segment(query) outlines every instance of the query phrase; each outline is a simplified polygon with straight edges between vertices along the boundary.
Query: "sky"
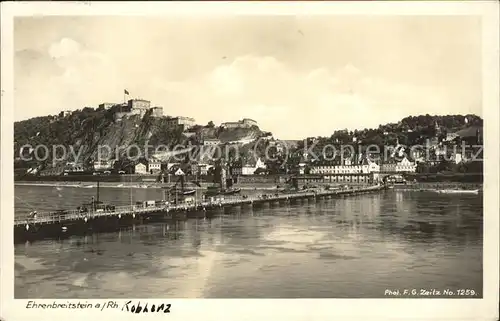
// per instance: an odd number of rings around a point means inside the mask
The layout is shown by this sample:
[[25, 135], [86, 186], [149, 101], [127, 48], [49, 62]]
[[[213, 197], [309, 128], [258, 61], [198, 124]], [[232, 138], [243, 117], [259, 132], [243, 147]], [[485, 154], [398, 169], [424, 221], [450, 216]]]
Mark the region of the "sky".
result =
[[130, 98], [150, 99], [153, 106], [163, 106], [165, 115], [194, 117], [198, 123], [233, 121], [246, 117], [256, 120], [261, 128], [282, 139], [299, 139], [311, 136], [328, 136], [338, 129], [363, 129], [397, 121], [410, 115], [431, 114], [475, 114], [481, 116], [482, 103], [481, 22], [479, 18], [461, 16], [225, 16], [214, 17], [162, 17], [64, 16], [16, 18], [14, 26], [15, 64], [15, 121], [58, 113], [63, 110], [76, 110], [87, 106], [94, 107], [103, 102], [123, 102], [125, 88], [130, 92]]

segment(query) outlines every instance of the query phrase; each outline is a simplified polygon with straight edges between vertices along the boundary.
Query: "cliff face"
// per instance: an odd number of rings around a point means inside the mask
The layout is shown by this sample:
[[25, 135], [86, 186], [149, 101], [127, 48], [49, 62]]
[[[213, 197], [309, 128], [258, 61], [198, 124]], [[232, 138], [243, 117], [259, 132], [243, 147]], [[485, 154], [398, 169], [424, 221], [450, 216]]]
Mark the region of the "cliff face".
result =
[[[108, 146], [101, 149], [101, 155], [106, 156], [106, 152], [112, 151], [113, 155], [123, 156], [126, 152], [125, 147], [135, 144], [141, 149], [148, 144], [152, 136], [156, 136], [158, 142], [167, 143], [177, 143], [182, 140], [182, 136], [176, 128], [168, 128], [166, 119], [151, 117], [150, 112], [143, 117], [136, 115], [126, 117], [119, 121], [114, 123], [112, 112], [108, 110], [95, 110], [88, 108], [81, 111], [75, 111], [69, 116], [53, 116], [39, 117], [14, 123], [14, 150], [17, 159], [22, 146], [30, 145], [34, 148], [41, 145], [49, 147], [49, 155], [39, 154], [49, 162], [62, 156], [63, 148], [67, 150], [67, 161], [72, 161], [74, 157], [70, 152], [71, 148], [79, 156], [78, 160], [85, 163], [97, 158], [99, 146]], [[30, 148], [24, 148], [24, 155], [28, 155]], [[59, 153], [53, 154], [53, 149], [58, 149]], [[56, 144], [61, 147], [55, 148]]]
[[256, 127], [246, 128], [223, 129], [222, 128], [218, 134], [218, 138], [222, 143], [239, 142], [243, 143], [247, 143], [259, 138], [261, 134], [260, 130]]

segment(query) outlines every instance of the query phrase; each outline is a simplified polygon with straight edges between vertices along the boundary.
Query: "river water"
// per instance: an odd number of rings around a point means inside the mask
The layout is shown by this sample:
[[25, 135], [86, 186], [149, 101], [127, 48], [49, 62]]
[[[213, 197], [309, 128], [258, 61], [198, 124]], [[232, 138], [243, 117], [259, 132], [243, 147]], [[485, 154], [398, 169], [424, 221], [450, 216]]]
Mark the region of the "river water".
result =
[[[148, 224], [113, 233], [71, 238], [63, 241], [42, 241], [15, 246], [15, 298], [149, 298], [160, 297], [185, 298], [383, 298], [385, 290], [424, 289], [473, 289], [477, 298], [482, 297], [482, 240], [483, 206], [482, 195], [449, 195], [427, 192], [390, 190], [383, 192], [286, 206], [255, 209], [235, 209], [210, 219], [191, 219], [185, 222]], [[15, 186], [16, 214], [35, 208], [39, 211], [75, 207], [89, 200], [95, 193], [94, 189], [30, 186]], [[118, 204], [128, 205], [131, 200], [161, 199], [162, 190], [140, 189], [101, 188], [101, 200]]]

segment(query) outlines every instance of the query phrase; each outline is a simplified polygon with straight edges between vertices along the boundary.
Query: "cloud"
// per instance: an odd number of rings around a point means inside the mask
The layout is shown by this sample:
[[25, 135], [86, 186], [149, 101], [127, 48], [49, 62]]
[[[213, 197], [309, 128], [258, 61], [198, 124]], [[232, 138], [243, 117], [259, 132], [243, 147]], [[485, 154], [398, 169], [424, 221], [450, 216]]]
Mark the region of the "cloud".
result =
[[72, 39], [66, 38], [64, 38], [59, 41], [50, 45], [48, 52], [51, 58], [58, 59], [64, 57], [72, 56], [79, 53], [81, 49], [81, 48], [80, 44]]
[[304, 17], [198, 17], [194, 18], [110, 17], [28, 17], [15, 20], [15, 120], [56, 113], [62, 110], [94, 106], [102, 102], [122, 102], [125, 87], [133, 97], [149, 99], [153, 104], [163, 106], [166, 114], [193, 116], [202, 124], [209, 121], [220, 122], [246, 117], [256, 118], [263, 128], [285, 139], [329, 134], [336, 129], [373, 127], [411, 115], [472, 113], [481, 114], [482, 98], [481, 65], [481, 20], [475, 17], [380, 17], [330, 16]]
[[[94, 106], [102, 102], [119, 102], [122, 98], [123, 89], [127, 88], [133, 97], [150, 99], [154, 105], [163, 106], [166, 114], [174, 116], [183, 115], [194, 117], [201, 125], [211, 120], [217, 123], [249, 117], [257, 120], [263, 130], [271, 131], [278, 137], [285, 139], [295, 139], [307, 136], [330, 135], [335, 130], [341, 128], [353, 128], [376, 127], [380, 124], [398, 120], [410, 114], [430, 113], [438, 107], [443, 111], [443, 100], [438, 91], [409, 84], [394, 83], [388, 80], [368, 75], [350, 63], [335, 70], [325, 67], [298, 70], [272, 56], [245, 55], [232, 59], [226, 59], [208, 71], [197, 76], [177, 81], [171, 81], [159, 72], [153, 76], [137, 67], [130, 68], [122, 61], [118, 62], [100, 52], [87, 49], [74, 40], [65, 37], [50, 46], [47, 53], [53, 63], [62, 71], [44, 80], [45, 75], [34, 74], [24, 85], [23, 92], [37, 92], [41, 95], [18, 95], [18, 106], [33, 106], [44, 104], [43, 115], [49, 110], [54, 114], [62, 110]], [[22, 108], [15, 112], [30, 113]]]
[[169, 100], [183, 106], [183, 111], [193, 116], [202, 124], [211, 120], [218, 122], [245, 117], [256, 119], [264, 130], [271, 130], [278, 136], [284, 138], [297, 138], [305, 136], [330, 135], [335, 129], [344, 128], [376, 127], [381, 123], [398, 120], [412, 113], [416, 105], [428, 107], [418, 111], [433, 110], [440, 101], [439, 95], [424, 88], [410, 85], [396, 84], [386, 80], [370, 77], [354, 66], [349, 64], [337, 70], [322, 68], [306, 71], [297, 71], [272, 57], [263, 57], [247, 55], [218, 66], [205, 75], [161, 87], [157, 95], [163, 90], [176, 89], [169, 93]]
[[16, 90], [15, 113], [17, 119], [46, 115], [50, 113], [55, 114], [63, 110], [73, 110], [97, 104], [119, 90], [124, 91], [119, 80], [120, 76], [113, 61], [101, 53], [87, 49], [75, 40], [68, 38], [63, 38], [51, 44], [45, 52], [28, 53], [24, 50], [17, 53], [15, 57], [16, 63]]

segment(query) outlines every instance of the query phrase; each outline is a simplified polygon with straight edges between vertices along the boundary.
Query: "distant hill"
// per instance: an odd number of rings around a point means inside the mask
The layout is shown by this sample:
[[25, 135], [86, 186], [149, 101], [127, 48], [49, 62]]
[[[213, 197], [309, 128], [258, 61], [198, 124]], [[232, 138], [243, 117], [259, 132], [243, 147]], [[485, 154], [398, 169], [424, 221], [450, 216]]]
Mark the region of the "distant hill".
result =
[[[63, 115], [38, 117], [14, 123], [14, 151], [16, 168], [24, 168], [41, 164], [37, 162], [25, 162], [18, 159], [20, 149], [24, 145], [29, 144], [34, 147], [38, 145], [52, 146], [61, 145], [74, 148], [75, 152], [80, 152], [79, 160], [88, 165], [97, 158], [98, 146], [109, 146], [114, 152], [119, 147], [136, 144], [143, 152], [148, 145], [151, 149], [161, 145], [171, 148], [177, 145], [201, 145], [205, 139], [218, 139], [223, 144], [239, 143], [244, 145], [240, 150], [243, 154], [256, 153], [261, 157], [267, 144], [267, 140], [256, 147], [255, 142], [260, 137], [272, 137], [271, 133], [262, 131], [257, 126], [229, 129], [216, 126], [210, 122], [207, 126], [197, 125], [185, 131], [180, 127], [170, 125], [167, 117], [153, 117], [151, 111], [142, 117], [135, 115], [124, 117], [122, 121], [115, 122], [113, 117], [116, 110], [95, 109], [87, 107], [73, 112], [69, 115]], [[321, 152], [325, 144], [355, 144], [364, 145], [375, 144], [380, 146], [398, 143], [405, 145], [423, 144], [427, 139], [434, 139], [438, 136], [445, 137], [447, 133], [455, 133], [463, 138], [475, 136], [478, 128], [482, 134], [483, 119], [475, 115], [453, 115], [441, 116], [421, 115], [407, 117], [398, 122], [381, 125], [377, 128], [350, 131], [346, 130], [333, 130], [331, 137], [317, 137], [313, 140], [317, 142], [314, 152]], [[304, 146], [304, 139], [294, 141], [281, 141], [290, 152]], [[47, 157], [45, 164], [52, 163], [54, 155], [50, 153]], [[125, 156], [125, 149], [117, 155], [120, 163]], [[60, 163], [73, 160], [71, 156]], [[135, 156], [136, 151], [128, 155]], [[25, 153], [30, 151], [25, 149]]]

